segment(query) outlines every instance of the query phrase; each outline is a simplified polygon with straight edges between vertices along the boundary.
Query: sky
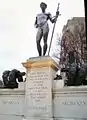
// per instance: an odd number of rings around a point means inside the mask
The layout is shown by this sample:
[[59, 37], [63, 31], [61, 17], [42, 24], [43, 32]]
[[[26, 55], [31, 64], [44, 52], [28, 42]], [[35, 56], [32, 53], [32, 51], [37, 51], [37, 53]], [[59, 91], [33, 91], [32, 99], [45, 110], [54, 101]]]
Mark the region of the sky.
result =
[[[54, 44], [56, 39], [57, 33], [61, 34], [63, 26], [66, 24], [67, 20], [72, 18], [73, 17], [84, 17], [84, 1], [82, 0], [0, 0], [0, 76], [1, 76], [4, 70], [18, 69], [22, 71], [26, 70], [25, 69], [22, 65], [21, 63], [25, 62], [28, 58], [38, 56], [36, 45], [36, 35], [37, 29], [35, 28], [34, 27], [35, 18], [37, 14], [41, 12], [40, 8], [39, 6], [41, 2], [43, 2], [47, 3], [48, 7], [47, 8], [47, 12], [50, 12], [53, 16], [55, 15], [58, 3], [59, 1], [60, 5], [60, 12], [61, 16], [58, 18], [54, 34], [52, 46], [52, 48]], [[51, 35], [53, 26], [54, 25], [49, 22], [50, 30], [48, 38], [48, 46], [49, 46]], [[43, 41], [42, 39], [41, 44], [43, 47]]]

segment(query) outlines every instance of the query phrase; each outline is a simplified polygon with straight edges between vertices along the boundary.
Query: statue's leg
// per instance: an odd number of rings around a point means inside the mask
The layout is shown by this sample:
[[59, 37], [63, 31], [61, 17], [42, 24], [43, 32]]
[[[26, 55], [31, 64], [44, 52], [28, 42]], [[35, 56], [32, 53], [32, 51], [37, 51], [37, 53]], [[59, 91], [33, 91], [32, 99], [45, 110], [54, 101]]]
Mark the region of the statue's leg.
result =
[[47, 49], [47, 41], [49, 30], [48, 24], [47, 26], [46, 24], [43, 28], [43, 38], [44, 42], [43, 51], [43, 56], [45, 56]]
[[41, 29], [39, 27], [38, 30], [36, 37], [37, 49], [40, 57], [42, 54], [42, 49], [40, 43], [40, 42], [42, 38], [43, 33]]

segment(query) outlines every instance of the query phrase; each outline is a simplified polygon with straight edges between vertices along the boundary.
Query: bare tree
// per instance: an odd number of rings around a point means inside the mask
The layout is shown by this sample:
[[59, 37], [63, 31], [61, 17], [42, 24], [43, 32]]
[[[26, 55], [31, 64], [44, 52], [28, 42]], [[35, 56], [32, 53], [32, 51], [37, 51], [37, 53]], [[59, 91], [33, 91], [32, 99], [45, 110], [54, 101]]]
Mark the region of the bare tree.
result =
[[76, 60], [76, 62], [79, 62], [81, 64], [85, 62], [86, 59], [87, 61], [87, 53], [86, 55], [87, 52], [85, 48], [86, 46], [86, 42], [85, 27], [85, 22], [83, 21], [78, 20], [75, 24], [72, 25], [72, 27], [67, 29], [64, 33], [62, 37], [63, 45], [62, 46], [64, 50], [63, 49], [63, 53], [66, 58], [67, 60], [68, 58], [67, 57], [71, 51], [72, 52], [74, 53], [74, 56]]
[[78, 52], [80, 58], [80, 62], [83, 63], [84, 63], [87, 58], [87, 56], [85, 56], [85, 54], [87, 51], [85, 48], [86, 48], [86, 37], [85, 26], [85, 22], [82, 22], [78, 21], [78, 23], [75, 27], [74, 32], [74, 36], [76, 43], [77, 52]]

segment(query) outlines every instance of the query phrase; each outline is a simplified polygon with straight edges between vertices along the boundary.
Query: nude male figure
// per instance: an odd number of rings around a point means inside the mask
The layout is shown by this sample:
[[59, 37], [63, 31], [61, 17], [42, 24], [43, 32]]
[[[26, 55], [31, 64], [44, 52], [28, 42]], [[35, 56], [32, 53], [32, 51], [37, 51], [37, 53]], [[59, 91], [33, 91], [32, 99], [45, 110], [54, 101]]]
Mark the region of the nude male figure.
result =
[[[53, 17], [53, 19], [50, 13], [46, 13], [47, 4], [42, 2], [41, 1], [40, 7], [42, 12], [39, 14], [37, 14], [35, 22], [35, 27], [38, 29], [37, 32], [36, 38], [37, 48], [39, 55], [39, 56], [43, 56], [41, 55], [45, 56], [47, 49], [47, 41], [49, 30], [49, 26], [47, 22], [49, 19], [53, 24], [55, 22], [57, 17], [58, 17], [59, 13], [59, 12], [60, 11], [56, 12], [56, 16]], [[43, 36], [44, 47], [43, 45], [43, 55], [42, 53], [42, 49], [40, 43]]]

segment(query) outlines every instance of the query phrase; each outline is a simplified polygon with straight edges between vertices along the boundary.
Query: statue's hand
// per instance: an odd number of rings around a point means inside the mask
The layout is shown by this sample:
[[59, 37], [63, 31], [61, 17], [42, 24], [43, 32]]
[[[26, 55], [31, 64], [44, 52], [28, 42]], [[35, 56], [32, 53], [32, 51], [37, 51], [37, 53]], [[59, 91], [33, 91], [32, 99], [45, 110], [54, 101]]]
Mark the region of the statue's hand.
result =
[[57, 18], [59, 14], [59, 11], [57, 11], [56, 14]]
[[57, 19], [56, 17], [55, 17], [52, 22], [55, 23]]
[[38, 28], [38, 25], [37, 24], [33, 25], [36, 27], [34, 28]]
[[36, 28], [38, 28], [38, 25], [36, 25]]

